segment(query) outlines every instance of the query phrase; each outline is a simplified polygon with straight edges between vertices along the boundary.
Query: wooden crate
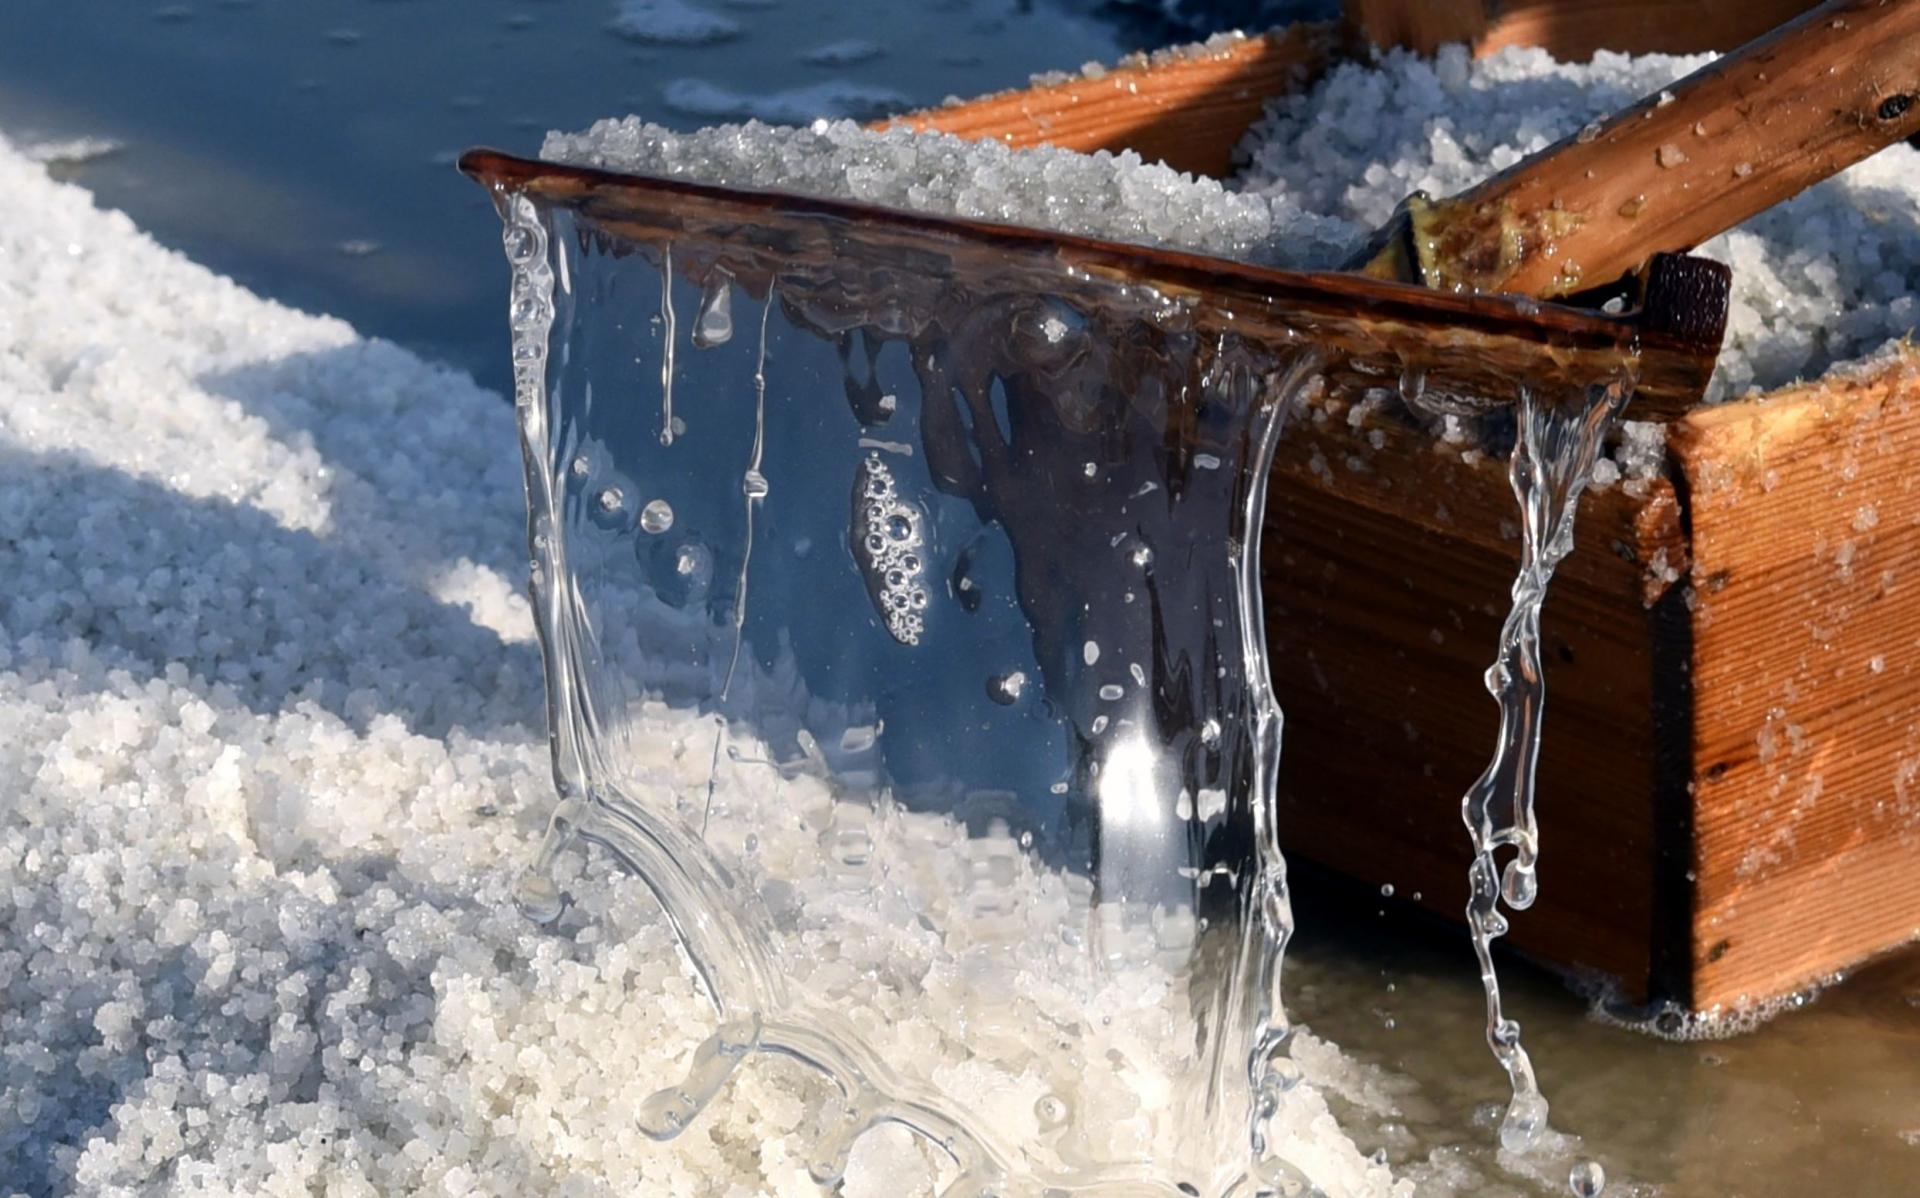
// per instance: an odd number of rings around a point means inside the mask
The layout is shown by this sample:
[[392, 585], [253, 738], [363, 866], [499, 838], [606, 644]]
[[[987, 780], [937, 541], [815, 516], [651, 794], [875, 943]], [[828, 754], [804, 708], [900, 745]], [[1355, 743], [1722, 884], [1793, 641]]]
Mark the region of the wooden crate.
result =
[[[1611, 974], [1628, 997], [1672, 999], [1701, 1009], [1778, 995], [1920, 934], [1920, 502], [1910, 468], [1920, 457], [1920, 353], [1901, 355], [1871, 372], [1689, 413], [1669, 425], [1666, 477], [1588, 495], [1578, 519], [1578, 550], [1562, 567], [1545, 614], [1550, 702], [1541, 769], [1542, 899], [1515, 920], [1509, 943], [1552, 963]], [[1491, 751], [1495, 712], [1483, 689], [1518, 548], [1505, 467], [1388, 427], [1386, 449], [1369, 453], [1338, 411], [1283, 441], [1270, 497], [1266, 582], [1278, 690], [1287, 715], [1282, 776], [1283, 838], [1289, 850], [1456, 918], [1464, 907], [1467, 846], [1458, 800]], [[1483, 51], [1526, 40], [1573, 59], [1599, 48], [1695, 50], [1737, 44], [1808, 5], [1798, 0], [1671, 4], [1663, 0], [1411, 4], [1356, 0], [1348, 25], [1296, 26], [1201, 55], [1122, 64], [1104, 74], [900, 117], [913, 127], [1085, 150], [1129, 148], [1184, 169], [1219, 173], [1262, 104], [1376, 39], [1430, 45], [1436, 37], [1465, 36]]]

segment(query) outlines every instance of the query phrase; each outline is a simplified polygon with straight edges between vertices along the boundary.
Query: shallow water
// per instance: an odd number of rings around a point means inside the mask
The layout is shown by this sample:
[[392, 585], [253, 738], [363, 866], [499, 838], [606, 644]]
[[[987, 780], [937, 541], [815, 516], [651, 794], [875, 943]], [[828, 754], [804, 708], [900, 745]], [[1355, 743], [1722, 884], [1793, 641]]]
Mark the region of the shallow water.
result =
[[[110, 136], [124, 149], [63, 171], [195, 258], [270, 295], [353, 322], [467, 368], [504, 391], [508, 372], [497, 310], [507, 274], [490, 246], [498, 226], [484, 199], [451, 172], [451, 153], [474, 141], [531, 149], [544, 131], [627, 110], [687, 126], [720, 88], [764, 94], [839, 80], [898, 91], [914, 104], [1014, 84], [1031, 72], [1132, 49], [1136, 33], [1072, 10], [1007, 3], [946, 4], [904, 14], [879, 3], [732, 10], [752, 27], [748, 37], [701, 47], [644, 46], [604, 32], [613, 4], [364, 4], [328, 6], [162, 5], [84, 21], [63, 0], [12, 0], [0, 44], [0, 127], [12, 137]], [[1510, 963], [1502, 971], [1510, 1011], [1521, 1019], [1558, 1128], [1580, 1134], [1613, 1178], [1606, 1193], [1630, 1193], [1636, 1180], [1669, 1195], [1912, 1194], [1920, 1184], [1920, 957], [1910, 954], [1872, 969], [1744, 1040], [1674, 1045], [1600, 1026], [1558, 981]], [[1520, 1186], [1487, 1163], [1493, 1123], [1472, 1117], [1503, 1098], [1504, 1079], [1486, 1058], [1480, 997], [1465, 936], [1322, 877], [1304, 883], [1292, 1005], [1305, 1023], [1416, 1088], [1401, 1118], [1353, 1117], [1396, 1163], [1446, 1150], [1492, 1178], [1476, 1193]], [[863, 37], [885, 52], [822, 65], [804, 52]], [[1565, 1192], [1564, 1179], [1547, 1178], [1533, 1192]]]
[[475, 143], [531, 153], [549, 128], [580, 128], [603, 116], [631, 113], [681, 128], [747, 115], [714, 101], [726, 98], [764, 108], [772, 96], [808, 112], [861, 117], [1022, 84], [1034, 72], [1112, 58], [1156, 41], [1156, 30], [1096, 14], [1095, 6], [1022, 0], [949, 0], [925, 5], [862, 0], [709, 3], [703, 6], [740, 24], [741, 35], [703, 45], [650, 44], [612, 31], [619, 0], [425, 0], [415, 3], [268, 4], [237, 0], [97, 6], [58, 0], [9, 0], [0, 22], [0, 130], [17, 142], [104, 137], [123, 148], [63, 171], [133, 217], [156, 238], [253, 289], [305, 309], [342, 316], [359, 328], [467, 369], [495, 390], [509, 389], [496, 300], [508, 280], [497, 254], [475, 251], [496, 237], [493, 211], [453, 170], [454, 155]]

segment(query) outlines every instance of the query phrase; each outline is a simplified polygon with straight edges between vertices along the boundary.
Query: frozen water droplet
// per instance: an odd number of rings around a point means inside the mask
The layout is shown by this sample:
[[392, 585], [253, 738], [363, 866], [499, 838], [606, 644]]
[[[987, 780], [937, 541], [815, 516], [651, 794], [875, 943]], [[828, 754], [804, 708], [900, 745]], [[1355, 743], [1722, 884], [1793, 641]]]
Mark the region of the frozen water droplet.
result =
[[1659, 166], [1665, 169], [1671, 169], [1679, 166], [1689, 161], [1690, 156], [1675, 143], [1664, 143], [1656, 150], [1656, 160]]
[[1524, 1153], [1534, 1146], [1545, 1127], [1548, 1113], [1548, 1103], [1536, 1091], [1516, 1094], [1503, 1119], [1500, 1130], [1500, 1140], [1503, 1148], [1510, 1152]]
[[571, 471], [575, 477], [584, 478], [591, 472], [591, 461], [584, 453], [574, 457], [571, 463]]
[[1220, 742], [1222, 733], [1220, 723], [1215, 718], [1209, 718], [1203, 723], [1200, 734], [1203, 745], [1209, 748], [1217, 747]]
[[990, 677], [987, 682], [987, 694], [990, 699], [1000, 705], [1011, 705], [1019, 699], [1024, 690], [1026, 679], [1024, 672], [1015, 670], [1006, 674]]
[[1575, 1163], [1570, 1170], [1568, 1183], [1570, 1191], [1579, 1198], [1596, 1198], [1604, 1189], [1606, 1181], [1605, 1171], [1598, 1161], [1590, 1160], [1582, 1160]]
[[510, 265], [523, 266], [530, 262], [539, 249], [538, 238], [533, 229], [520, 225], [508, 224], [503, 231], [503, 242]]
[[1194, 455], [1193, 462], [1197, 468], [1207, 470], [1218, 470], [1222, 463], [1218, 456], [1208, 453], [1198, 453]]
[[1502, 880], [1502, 896], [1509, 906], [1517, 910], [1529, 909], [1537, 897], [1537, 874], [1532, 868], [1524, 866], [1518, 861], [1512, 861], [1505, 869]]
[[561, 893], [551, 878], [542, 870], [531, 868], [523, 872], [515, 884], [514, 902], [524, 917], [539, 925], [551, 924], [560, 915], [563, 905]]
[[624, 495], [620, 488], [611, 486], [602, 490], [597, 497], [598, 506], [605, 512], [614, 513], [620, 510], [624, 502]]
[[1138, 567], [1144, 568], [1151, 564], [1153, 557], [1152, 551], [1147, 545], [1140, 545], [1135, 547], [1130, 556], [1133, 564]]
[[731, 311], [731, 278], [725, 271], [716, 269], [706, 285], [696, 317], [691, 338], [695, 346], [704, 349], [722, 345], [729, 341], [733, 333], [733, 321]]
[[1083, 470], [1084, 476], [1090, 479], [1096, 477], [1098, 471], [1096, 463], [1089, 461], [1084, 464]]
[[768, 481], [762, 472], [755, 469], [748, 469], [743, 476], [742, 489], [744, 495], [752, 499], [763, 499], [769, 494], [770, 488]]
[[663, 498], [656, 498], [645, 505], [640, 516], [640, 527], [650, 534], [658, 535], [668, 531], [674, 522], [674, 512], [669, 503]]

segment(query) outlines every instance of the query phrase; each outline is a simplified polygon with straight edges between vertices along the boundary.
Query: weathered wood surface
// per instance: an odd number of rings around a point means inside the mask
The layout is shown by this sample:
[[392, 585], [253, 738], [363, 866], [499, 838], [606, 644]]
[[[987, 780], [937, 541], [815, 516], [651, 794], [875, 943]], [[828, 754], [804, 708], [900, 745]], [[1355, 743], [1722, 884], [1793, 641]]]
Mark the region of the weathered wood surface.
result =
[[[1281, 841], [1293, 851], [1458, 920], [1466, 905], [1469, 844], [1459, 803], [1492, 752], [1497, 710], [1481, 682], [1498, 638], [1519, 553], [1513, 496], [1502, 461], [1463, 461], [1461, 445], [1435, 445], [1425, 432], [1388, 424], [1353, 430], [1337, 410], [1322, 423], [1303, 422], [1282, 439], [1271, 485], [1262, 569], [1276, 691], [1286, 716], [1282, 752]], [[1541, 771], [1542, 902], [1514, 920], [1509, 942], [1546, 960], [1605, 971], [1635, 999], [1683, 990], [1685, 979], [1671, 962], [1685, 948], [1687, 924], [1666, 881], [1686, 847], [1660, 808], [1685, 749], [1662, 741], [1685, 722], [1686, 627], [1670, 587], [1650, 584], [1649, 563], [1682, 561], [1686, 547], [1672, 486], [1659, 480], [1638, 497], [1618, 487], [1588, 496], [1576, 527], [1578, 548], [1560, 570], [1543, 618], [1548, 696]]]
[[1866, 0], [1832, 0], [1605, 120], [1592, 125], [1457, 195], [1411, 207], [1411, 236], [1371, 266], [1399, 278], [1418, 260], [1413, 276], [1433, 287], [1553, 297], [1576, 293], [1636, 271], [1652, 253], [1686, 251], [1873, 153], [1920, 131], [1920, 5]]
[[1409, 47], [1428, 55], [1447, 43], [1465, 43], [1482, 56], [1513, 45], [1544, 47], [1564, 61], [1585, 61], [1600, 49], [1638, 54], [1658, 52], [1679, 54], [1729, 50], [1812, 8], [1816, 0], [1346, 0], [1349, 23], [1375, 45]]
[[908, 113], [883, 123], [977, 139], [998, 140], [1017, 148], [1047, 144], [1083, 152], [1133, 150], [1146, 159], [1201, 174], [1223, 175], [1230, 169], [1233, 150], [1270, 97], [1288, 92], [1319, 73], [1332, 55], [1338, 33], [1333, 25], [1300, 25], [1252, 36], [1218, 50], [1186, 52], [1109, 68], [1103, 75], [995, 94], [964, 103]]
[[1920, 476], [1920, 354], [1908, 350], [1869, 375], [1786, 389], [1765, 400], [1703, 409], [1670, 427], [1670, 440], [1688, 492], [1694, 590], [1692, 675], [1695, 695], [1692, 760], [1696, 888], [1692, 959], [1695, 995], [1702, 1004], [1776, 993], [1920, 934]]

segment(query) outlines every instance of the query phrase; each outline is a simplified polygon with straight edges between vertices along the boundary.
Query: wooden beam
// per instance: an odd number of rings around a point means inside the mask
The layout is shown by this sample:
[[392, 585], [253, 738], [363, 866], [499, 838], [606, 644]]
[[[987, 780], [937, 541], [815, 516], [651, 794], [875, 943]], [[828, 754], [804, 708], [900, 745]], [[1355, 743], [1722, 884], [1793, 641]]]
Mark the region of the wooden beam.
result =
[[1585, 61], [1601, 50], [1638, 54], [1658, 52], [1680, 54], [1730, 50], [1815, 6], [1816, 0], [1499, 0], [1346, 0], [1347, 25], [1372, 45], [1404, 47], [1429, 55], [1448, 43], [1464, 43], [1479, 57], [1513, 46], [1539, 46], [1563, 61]]
[[1097, 75], [986, 96], [969, 102], [905, 114], [882, 123], [976, 139], [995, 139], [1017, 148], [1047, 144], [1083, 152], [1132, 150], [1146, 159], [1198, 174], [1225, 175], [1231, 168], [1234, 149], [1271, 97], [1293, 91], [1320, 73], [1332, 55], [1336, 31], [1332, 25], [1299, 25], [1248, 37], [1216, 49], [1188, 49], [1130, 59]]

